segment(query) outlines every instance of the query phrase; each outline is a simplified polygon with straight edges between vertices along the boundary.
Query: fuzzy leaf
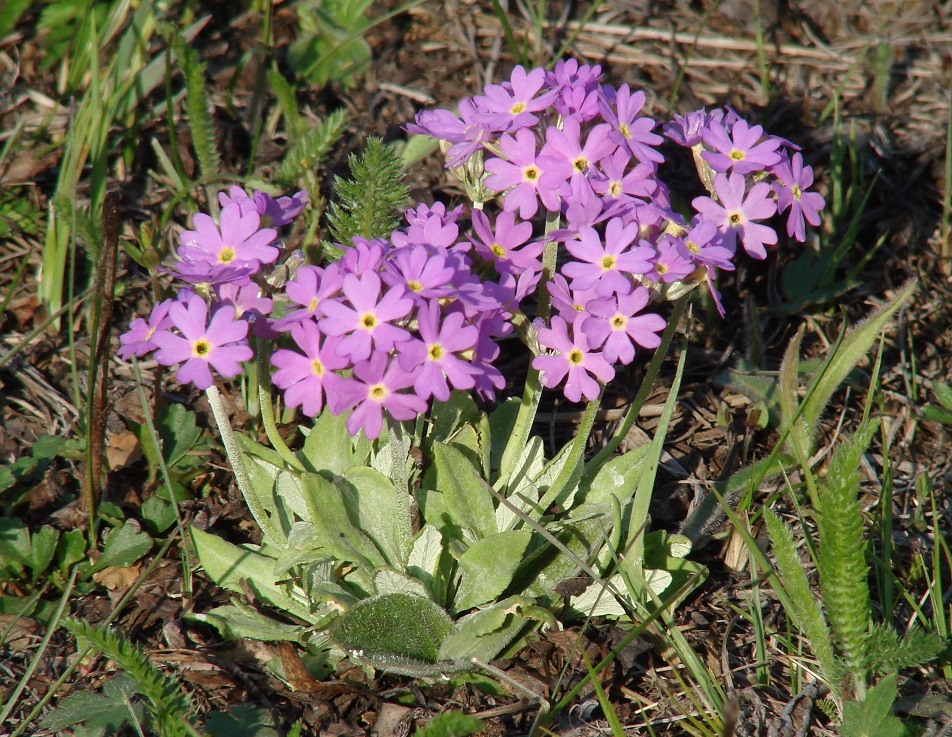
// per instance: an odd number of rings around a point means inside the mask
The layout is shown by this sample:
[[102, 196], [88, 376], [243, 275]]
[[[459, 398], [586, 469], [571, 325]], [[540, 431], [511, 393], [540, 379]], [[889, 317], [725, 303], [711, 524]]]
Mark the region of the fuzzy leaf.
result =
[[349, 246], [355, 236], [369, 239], [388, 236], [399, 223], [397, 212], [404, 207], [408, 199], [408, 189], [402, 182], [404, 174], [400, 157], [394, 148], [385, 144], [378, 138], [369, 138], [364, 153], [359, 157], [352, 155], [349, 159], [352, 178], [348, 181], [335, 176], [334, 189], [337, 196], [332, 202], [328, 214], [328, 225], [333, 238], [338, 243]]
[[820, 662], [822, 675], [832, 684], [836, 670], [831, 634], [818, 603], [811, 593], [809, 582], [799, 558], [791, 531], [772, 510], [766, 509], [764, 513], [764, 519], [778, 569], [793, 608], [788, 613], [805, 637]]
[[323, 162], [326, 156], [339, 141], [343, 133], [346, 122], [346, 111], [342, 108], [333, 112], [308, 131], [303, 134], [287, 152], [277, 178], [289, 182], [295, 182], [303, 173], [316, 170]]
[[122, 526], [111, 531], [105, 541], [102, 555], [91, 570], [98, 571], [110, 566], [122, 567], [130, 565], [146, 554], [152, 549], [153, 543], [152, 537], [142, 531], [138, 523], [133, 520], [127, 520]]
[[840, 737], [902, 737], [908, 732], [902, 722], [891, 713], [897, 694], [897, 684], [895, 674], [884, 678], [868, 692], [863, 702], [848, 702], [844, 705], [842, 722], [839, 731]]
[[[144, 709], [141, 704], [133, 702], [139, 689], [134, 681], [126, 676], [119, 676], [106, 682], [100, 694], [84, 690], [71, 693], [59, 701], [57, 707], [48, 713], [41, 721], [42, 728], [59, 733], [72, 725], [84, 724], [89, 731], [100, 730], [102, 734], [114, 734], [133, 717], [141, 723]], [[130, 714], [130, 703], [133, 710]]]
[[442, 443], [435, 443], [433, 449], [436, 472], [436, 486], [442, 493], [446, 511], [451, 518], [447, 521], [469, 531], [474, 541], [496, 533], [495, 513], [492, 496], [485, 482], [471, 462], [455, 447]]
[[869, 633], [869, 588], [867, 580], [866, 545], [863, 516], [857, 501], [859, 489], [859, 461], [879, 423], [867, 421], [860, 426], [854, 435], [836, 449], [832, 455], [827, 474], [819, 490], [817, 517], [819, 532], [820, 554], [818, 563], [822, 598], [833, 634], [847, 664], [859, 680], [865, 678], [866, 641]]
[[[399, 516], [397, 512], [397, 493], [407, 493], [397, 491], [389, 478], [370, 468], [360, 466], [349, 469], [342, 477], [352, 485], [352, 493], [344, 495], [344, 502], [354, 525], [371, 539], [390, 565], [402, 570], [405, 563], [405, 557], [400, 545]], [[408, 528], [406, 535], [408, 540], [412, 532]]]
[[461, 557], [459, 561], [462, 577], [455, 604], [455, 610], [459, 612], [491, 602], [510, 586], [514, 575], [521, 562], [533, 534], [527, 530], [517, 530], [490, 535], [472, 544]]
[[871, 630], [867, 646], [869, 668], [872, 673], [885, 674], [908, 668], [925, 665], [937, 657], [945, 647], [945, 642], [934, 633], [928, 632], [919, 626], [915, 626], [905, 632], [901, 639], [895, 629], [885, 624], [877, 623]]
[[873, 345], [889, 320], [911, 296], [919, 282], [914, 279], [906, 283], [891, 300], [848, 331], [830, 361], [828, 368], [817, 381], [816, 387], [811, 396], [806, 400], [802, 416], [807, 427], [808, 437], [814, 438], [820, 417], [834, 391], [846, 378], [849, 373], [865, 356]]
[[402, 659], [433, 665], [437, 663], [440, 646], [453, 629], [452, 621], [447, 613], [429, 599], [404, 593], [392, 593], [365, 599], [338, 617], [330, 628], [331, 637], [353, 657], [365, 660], [382, 669], [389, 670], [387, 664], [396, 664]]

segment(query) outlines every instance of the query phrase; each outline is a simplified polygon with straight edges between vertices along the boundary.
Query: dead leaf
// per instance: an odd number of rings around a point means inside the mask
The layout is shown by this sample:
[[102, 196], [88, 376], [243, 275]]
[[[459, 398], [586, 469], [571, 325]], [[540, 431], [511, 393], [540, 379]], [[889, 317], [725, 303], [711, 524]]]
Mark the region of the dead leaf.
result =
[[115, 592], [121, 594], [131, 586], [138, 577], [141, 571], [141, 564], [136, 564], [132, 566], [120, 567], [113, 566], [107, 567], [98, 572], [93, 575], [93, 580], [104, 587], [111, 593]]
[[135, 434], [127, 430], [109, 436], [105, 451], [109, 468], [115, 470], [130, 465], [140, 458], [142, 454], [141, 447]]

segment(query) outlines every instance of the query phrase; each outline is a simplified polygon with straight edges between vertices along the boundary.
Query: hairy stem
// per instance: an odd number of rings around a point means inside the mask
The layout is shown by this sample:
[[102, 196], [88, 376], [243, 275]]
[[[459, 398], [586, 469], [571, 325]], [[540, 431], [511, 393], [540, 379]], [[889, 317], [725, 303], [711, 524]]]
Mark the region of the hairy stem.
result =
[[264, 341], [257, 340], [257, 376], [260, 417], [267, 436], [272, 446], [282, 457], [292, 469], [302, 472], [306, 470], [297, 457], [284, 441], [279, 432], [275, 421], [271, 388], [268, 347]]
[[253, 517], [258, 524], [267, 539], [282, 545], [286, 542], [286, 538], [283, 534], [272, 522], [251, 485], [236, 438], [230, 424], [221, 395], [216, 386], [212, 385], [206, 389], [206, 394], [212, 409], [215, 420], [220, 432], [226, 453], [233, 470], [237, 484]]

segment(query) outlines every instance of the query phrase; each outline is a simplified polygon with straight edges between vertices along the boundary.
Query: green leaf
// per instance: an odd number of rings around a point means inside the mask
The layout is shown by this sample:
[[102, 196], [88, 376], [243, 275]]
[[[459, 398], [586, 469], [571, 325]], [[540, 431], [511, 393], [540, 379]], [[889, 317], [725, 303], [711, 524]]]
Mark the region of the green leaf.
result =
[[459, 711], [454, 710], [440, 714], [433, 718], [425, 727], [414, 732], [414, 737], [468, 737], [479, 732], [484, 728], [484, 724], [479, 718], [466, 715]]
[[141, 511], [142, 519], [152, 534], [159, 535], [169, 529], [176, 521], [175, 507], [155, 493], [142, 504]]
[[614, 497], [622, 506], [629, 501], [634, 494], [639, 479], [648, 456], [650, 445], [645, 444], [612, 459], [603, 465], [592, 480], [590, 487], [584, 491], [583, 501], [587, 503], [596, 504], [609, 501]]
[[897, 680], [895, 674], [884, 678], [868, 692], [863, 702], [847, 702], [843, 709], [843, 718], [839, 731], [840, 737], [902, 737], [908, 733], [901, 721], [891, 713], [897, 694]]
[[369, 586], [371, 571], [386, 564], [384, 557], [368, 536], [355, 525], [348, 513], [348, 508], [340, 488], [319, 474], [302, 474], [302, 482], [310, 513], [310, 518], [322, 546], [339, 562], [351, 562], [360, 567], [361, 580]]
[[952, 411], [952, 386], [946, 383], [939, 381], [934, 381], [932, 388], [938, 402], [947, 410]]
[[132, 679], [126, 676], [120, 676], [104, 683], [102, 694], [84, 690], [73, 692], [60, 700], [56, 708], [46, 715], [41, 721], [42, 728], [58, 732], [75, 725], [84, 724], [88, 730], [109, 734], [117, 732], [133, 718], [141, 724], [144, 709], [140, 703], [134, 703], [138, 692], [138, 687]]
[[283, 623], [265, 616], [250, 607], [236, 604], [220, 606], [203, 613], [187, 615], [189, 619], [214, 626], [225, 639], [248, 639], [264, 642], [276, 642], [285, 641], [296, 642], [303, 645], [307, 638], [307, 631], [304, 627]]
[[[510, 397], [498, 405], [489, 416], [490, 435], [491, 467], [493, 474], [497, 474], [500, 468], [505, 450], [509, 441], [513, 436], [520, 405], [520, 399], [516, 397]], [[522, 456], [522, 448], [518, 454]]]
[[127, 520], [121, 527], [113, 529], [105, 540], [102, 555], [91, 570], [98, 571], [110, 566], [122, 567], [130, 565], [148, 553], [153, 548], [153, 540], [150, 535], [142, 531], [138, 523], [133, 520]]
[[163, 455], [168, 466], [176, 466], [196, 444], [202, 435], [202, 429], [197, 426], [195, 414], [179, 404], [163, 404], [157, 415], [155, 422], [156, 429], [163, 443]]
[[19, 520], [7, 518], [0, 518], [0, 562], [7, 560], [16, 562], [24, 566], [31, 566], [32, 560], [30, 534], [27, 525]]
[[469, 532], [474, 541], [496, 533], [495, 511], [492, 496], [485, 482], [471, 462], [467, 459], [459, 449], [443, 443], [435, 443], [433, 450], [435, 461], [437, 489], [442, 492], [446, 511], [450, 517], [449, 521]]
[[470, 392], [454, 390], [447, 402], [435, 402], [430, 413], [431, 424], [424, 447], [425, 451], [429, 450], [433, 441], [439, 441], [446, 442], [463, 424], [476, 422], [480, 414], [479, 410]]
[[65, 532], [60, 539], [58, 547], [58, 553], [57, 564], [59, 569], [65, 572], [72, 565], [82, 560], [86, 557], [87, 545], [86, 537], [81, 530], [73, 529]]
[[46, 572], [55, 556], [60, 535], [59, 531], [48, 525], [46, 525], [33, 533], [31, 541], [31, 567], [34, 581], [41, 575]]
[[316, 472], [327, 471], [336, 475], [341, 475], [354, 465], [354, 441], [346, 429], [347, 413], [335, 415], [325, 409], [315, 420], [314, 424], [307, 436], [301, 452], [302, 460], [309, 469]]
[[874, 311], [864, 320], [849, 330], [831, 358], [827, 370], [817, 379], [813, 392], [805, 401], [802, 416], [807, 427], [808, 437], [812, 440], [815, 435], [819, 420], [832, 394], [852, 370], [866, 355], [875, 342], [889, 320], [911, 296], [918, 284], [918, 280], [912, 279], [903, 286], [892, 299], [880, 308]]
[[210, 737], [280, 737], [269, 710], [264, 708], [257, 708], [250, 704], [240, 704], [229, 709], [228, 713], [218, 712], [213, 712], [204, 723], [204, 733]]
[[459, 561], [462, 577], [454, 608], [456, 613], [491, 602], [500, 595], [511, 585], [513, 577], [521, 562], [532, 537], [532, 533], [527, 530], [516, 530], [489, 535], [472, 544], [461, 557]]
[[244, 594], [249, 589], [258, 599], [311, 624], [322, 618], [314, 614], [301, 595], [290, 596], [290, 586], [279, 586], [275, 581], [274, 573], [275, 559], [263, 554], [251, 546], [237, 546], [213, 535], [192, 527], [190, 531], [197, 555], [206, 573], [216, 584], [236, 593]]
[[426, 522], [414, 540], [408, 557], [406, 569], [408, 574], [420, 580], [432, 594], [437, 594], [433, 589], [443, 552], [442, 537], [436, 527]]
[[393, 593], [368, 598], [342, 614], [331, 624], [330, 635], [351, 656], [371, 663], [376, 667], [393, 672], [402, 672], [393, 668], [405, 663], [437, 664], [440, 646], [453, 627], [452, 621], [445, 611], [428, 599], [404, 593]]
[[[405, 563], [405, 558], [400, 546], [401, 534], [398, 527], [400, 518], [398, 514], [397, 491], [389, 478], [370, 468], [360, 466], [352, 468], [343, 474], [343, 478], [352, 485], [352, 492], [343, 497], [349, 513], [356, 527], [362, 531], [373, 541], [388, 563], [395, 568], [402, 570]], [[412, 533], [408, 528], [405, 532], [408, 541]]]
[[869, 568], [866, 561], [866, 539], [863, 515], [857, 499], [860, 489], [859, 471], [861, 458], [878, 427], [878, 421], [866, 421], [861, 424], [853, 436], [836, 448], [832, 455], [826, 476], [818, 491], [817, 521], [819, 532], [820, 554], [818, 562], [822, 599], [831, 629], [847, 663], [859, 681], [864, 681], [866, 674], [866, 645], [870, 623], [870, 593], [867, 577]]
[[823, 677], [832, 685], [836, 685], [836, 670], [831, 634], [819, 605], [811, 592], [810, 585], [796, 549], [792, 533], [779, 517], [770, 510], [765, 508], [764, 515], [765, 523], [779, 571], [793, 609], [787, 613], [804, 635], [820, 662]]
[[518, 638], [529, 632], [531, 619], [542, 619], [553, 622], [555, 618], [546, 610], [532, 606], [532, 600], [526, 597], [513, 596], [506, 599], [486, 609], [478, 610], [457, 620], [454, 630], [443, 642], [439, 654], [441, 660], [468, 664], [473, 657], [485, 662], [493, 659]]

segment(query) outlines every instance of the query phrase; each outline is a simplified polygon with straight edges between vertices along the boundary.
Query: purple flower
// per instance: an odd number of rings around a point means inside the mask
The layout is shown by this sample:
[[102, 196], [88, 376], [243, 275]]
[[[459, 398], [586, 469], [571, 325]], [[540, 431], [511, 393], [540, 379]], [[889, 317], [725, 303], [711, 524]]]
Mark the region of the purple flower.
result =
[[180, 237], [182, 245], [178, 252], [178, 257], [184, 261], [199, 262], [222, 266], [232, 265], [237, 266], [254, 264], [256, 269], [258, 264], [274, 262], [278, 258], [279, 249], [270, 245], [276, 238], [277, 232], [270, 228], [260, 228], [260, 217], [257, 212], [242, 213], [241, 206], [236, 202], [231, 202], [222, 209], [219, 228], [211, 217], [203, 213], [196, 214], [193, 220], [196, 231], [184, 231]]
[[494, 130], [508, 132], [535, 125], [539, 118], [533, 114], [549, 107], [558, 93], [558, 90], [549, 90], [536, 97], [545, 83], [545, 71], [541, 67], [528, 72], [520, 65], [514, 68], [510, 81], [501, 85], [492, 84], [485, 87], [483, 95], [476, 96], [472, 99]]
[[299, 191], [291, 197], [281, 197], [276, 199], [265, 193], [256, 190], [250, 198], [242, 187], [232, 186], [227, 193], [219, 193], [219, 202], [222, 207], [233, 202], [239, 205], [243, 215], [249, 212], [256, 212], [261, 218], [261, 225], [280, 227], [293, 221], [308, 204], [308, 193], [304, 190]]
[[655, 245], [656, 252], [651, 261], [653, 265], [653, 271], [645, 275], [653, 281], [659, 281], [666, 284], [683, 280], [695, 270], [695, 265], [689, 257], [685, 255], [680, 247], [679, 240], [670, 235], [663, 235]]
[[342, 272], [360, 276], [366, 272], [377, 272], [382, 267], [386, 255], [392, 248], [390, 242], [383, 238], [378, 238], [370, 241], [355, 235], [352, 239], [352, 247], [346, 248], [338, 263]]
[[239, 375], [242, 371], [241, 362], [252, 359], [252, 351], [244, 341], [248, 331], [248, 323], [234, 319], [234, 310], [230, 307], [219, 308], [207, 324], [208, 309], [205, 301], [197, 295], [191, 294], [184, 303], [176, 302], [169, 307], [169, 317], [173, 325], [182, 335], [177, 335], [168, 329], [155, 332], [152, 339], [157, 347], [155, 358], [158, 363], [167, 366], [183, 363], [176, 373], [176, 379], [181, 383], [192, 382], [198, 389], [205, 390], [213, 384], [213, 379], [209, 366], [213, 367], [223, 377], [229, 378]]
[[273, 311], [273, 301], [269, 298], [262, 295], [257, 284], [249, 284], [243, 287], [233, 284], [222, 284], [215, 291], [216, 298], [212, 306], [213, 311], [223, 306], [230, 306], [234, 311], [235, 319], [243, 319], [250, 323], [253, 334], [259, 337], [271, 339], [278, 337], [277, 333], [273, 330], [266, 317]]
[[531, 222], [521, 221], [517, 223], [515, 213], [505, 211], [496, 216], [495, 231], [487, 215], [482, 210], [474, 210], [472, 214], [472, 225], [476, 237], [471, 239], [477, 253], [486, 260], [494, 264], [498, 272], [518, 275], [527, 271], [535, 271], [541, 268], [540, 256], [544, 248], [544, 244], [540, 240], [524, 245], [532, 237], [533, 229]]
[[595, 288], [599, 296], [607, 296], [613, 292], [624, 294], [632, 291], [628, 274], [643, 274], [652, 268], [650, 259], [654, 253], [650, 247], [640, 246], [628, 249], [639, 233], [638, 223], [623, 224], [621, 218], [613, 218], [607, 222], [604, 241], [592, 227], [584, 226], [579, 229], [579, 239], [566, 241], [566, 249], [578, 260], [562, 266], [562, 273], [573, 280], [571, 286], [574, 291]]
[[780, 145], [780, 140], [768, 136], [763, 142], [759, 142], [763, 136], [763, 127], [755, 125], [751, 127], [742, 119], [738, 119], [729, 131], [722, 125], [714, 122], [702, 130], [702, 136], [704, 143], [715, 151], [704, 151], [701, 155], [716, 172], [732, 171], [741, 175], [763, 170], [776, 164], [782, 159], [776, 150]]
[[580, 65], [576, 59], [562, 60], [557, 61], [554, 70], [546, 75], [547, 85], [558, 90], [558, 95], [553, 105], [557, 113], [565, 117], [572, 117], [583, 123], [594, 118], [599, 114], [599, 80], [601, 73], [601, 66]]
[[491, 127], [484, 121], [472, 100], [467, 98], [461, 101], [459, 105], [460, 118], [445, 109], [422, 111], [417, 114], [415, 124], [406, 125], [406, 130], [411, 133], [427, 135], [454, 144], [445, 152], [447, 159], [446, 168], [456, 168], [461, 166], [478, 150], [491, 139]]
[[631, 94], [628, 84], [623, 84], [614, 95], [613, 105], [607, 100], [603, 100], [600, 106], [604, 119], [612, 128], [611, 139], [629, 150], [641, 163], [658, 165], [664, 161], [664, 156], [652, 147], [663, 143], [663, 137], [652, 132], [657, 123], [653, 119], [646, 117], [637, 117], [647, 98], [641, 89]]
[[825, 200], [819, 193], [804, 191], [813, 184], [813, 171], [811, 166], [803, 166], [802, 154], [796, 152], [789, 162], [783, 161], [773, 170], [778, 180], [774, 183], [774, 190], [777, 195], [780, 212], [790, 209], [787, 221], [787, 234], [794, 237], [802, 243], [805, 239], [805, 227], [804, 220], [816, 228], [820, 223], [819, 211], [825, 206]]
[[609, 139], [610, 127], [605, 124], [596, 125], [588, 131], [583, 146], [580, 124], [575, 118], [565, 118], [562, 130], [550, 125], [546, 132], [546, 142], [540, 152], [541, 156], [550, 156], [569, 165], [571, 173], [570, 187], [563, 186], [562, 195], [567, 196], [573, 191], [579, 190], [584, 186], [591, 189], [588, 179], [595, 173], [594, 167], [603, 159], [612, 154], [618, 146]]
[[392, 233], [391, 240], [393, 246], [401, 248], [411, 245], [422, 245], [444, 251], [454, 244], [459, 234], [459, 228], [456, 221], [461, 212], [459, 207], [447, 214], [444, 205], [437, 202], [432, 209], [425, 204], [421, 204], [417, 208], [409, 210], [404, 214], [410, 226], [404, 231], [397, 230]]
[[708, 127], [712, 121], [718, 121], [724, 117], [723, 110], [716, 110], [709, 114], [703, 108], [684, 115], [675, 115], [671, 121], [663, 127], [663, 134], [674, 142], [682, 146], [690, 148], [702, 142], [702, 131]]
[[390, 361], [385, 353], [377, 352], [367, 361], [362, 361], [354, 366], [354, 378], [341, 380], [328, 400], [331, 411], [336, 415], [354, 407], [353, 413], [347, 418], [346, 425], [348, 431], [353, 437], [362, 429], [369, 440], [377, 439], [382, 429], [384, 409], [392, 417], [398, 420], [412, 420], [427, 409], [427, 402], [415, 394], [399, 391], [413, 385], [413, 376], [404, 371], [396, 360]]
[[350, 306], [339, 300], [326, 300], [323, 309], [325, 316], [319, 323], [321, 330], [327, 335], [344, 336], [338, 347], [339, 353], [350, 358], [354, 363], [369, 358], [373, 349], [388, 352], [393, 348], [395, 343], [407, 340], [410, 336], [406, 330], [388, 323], [408, 315], [413, 308], [413, 301], [407, 297], [402, 287], [390, 287], [381, 299], [381, 280], [374, 272], [366, 272], [361, 278], [349, 273], [344, 277], [343, 292]]
[[535, 135], [528, 129], [521, 129], [513, 136], [505, 135], [499, 141], [499, 146], [507, 159], [491, 158], [485, 162], [485, 170], [491, 174], [484, 182], [488, 189], [499, 192], [509, 190], [504, 201], [504, 208], [509, 211], [519, 210], [520, 217], [525, 220], [531, 219], [538, 211], [538, 198], [550, 212], [558, 211], [560, 203], [557, 191], [561, 185], [573, 173], [569, 162], [542, 155], [537, 156]]
[[730, 271], [734, 270], [733, 258], [736, 251], [736, 242], [733, 248], [729, 248], [725, 245], [724, 236], [718, 232], [717, 225], [712, 221], [699, 218], [695, 218], [690, 228], [682, 236], [679, 240], [684, 255], [700, 265], [711, 266]]
[[381, 279], [391, 287], [399, 285], [405, 288], [408, 294], [417, 304], [421, 304], [424, 298], [442, 298], [452, 295], [451, 279], [454, 275], [454, 269], [448, 265], [448, 257], [422, 245], [412, 245], [393, 250], [387, 261]]
[[307, 265], [298, 269], [293, 279], [285, 284], [285, 292], [291, 303], [298, 305], [299, 309], [291, 310], [273, 326], [278, 330], [288, 330], [294, 323], [312, 318], [317, 319], [323, 316], [322, 305], [324, 301], [338, 295], [343, 285], [344, 278], [337, 264], [333, 263], [324, 268]]
[[565, 277], [557, 273], [546, 285], [551, 297], [551, 305], [567, 323], [574, 323], [577, 319], [585, 317], [589, 304], [600, 299], [594, 288], [583, 290], [571, 290]]
[[425, 400], [432, 396], [443, 403], [450, 398], [450, 389], [447, 383], [447, 378], [456, 389], [468, 390], [475, 386], [475, 376], [480, 372], [456, 355], [474, 348], [478, 335], [478, 328], [472, 325], [464, 326], [464, 315], [458, 312], [448, 314], [440, 326], [440, 309], [437, 301], [431, 301], [416, 312], [421, 340], [412, 339], [399, 345], [398, 361], [403, 370], [414, 376], [413, 386], [417, 395]]
[[259, 266], [258, 262], [243, 263], [239, 265], [224, 265], [203, 261], [177, 261], [173, 268], [166, 268], [160, 267], [159, 270], [169, 274], [182, 281], [195, 286], [197, 290], [207, 292], [216, 286], [227, 283], [244, 286], [250, 283], [252, 275], [257, 272]]
[[583, 396], [590, 401], [596, 400], [600, 393], [600, 386], [596, 378], [604, 384], [610, 381], [615, 375], [614, 369], [605, 359], [600, 352], [593, 352], [584, 331], [575, 330], [575, 337], [569, 337], [567, 322], [557, 315], [551, 318], [551, 328], [541, 328], [537, 331], [540, 344], [555, 352], [534, 357], [531, 366], [541, 372], [541, 384], [547, 388], [553, 388], [568, 376], [564, 391], [566, 398], [573, 402], [579, 402]]
[[611, 156], [602, 160], [601, 165], [602, 177], [592, 179], [592, 186], [595, 192], [607, 199], [624, 199], [635, 197], [647, 200], [653, 197], [658, 191], [660, 185], [654, 177], [654, 169], [649, 164], [637, 164], [631, 171], [626, 174], [627, 167], [631, 160], [629, 151], [620, 149]]
[[631, 363], [635, 356], [635, 344], [645, 348], [653, 349], [659, 347], [661, 339], [658, 334], [665, 329], [665, 320], [657, 314], [638, 314], [649, 302], [649, 293], [646, 288], [639, 286], [630, 294], [597, 301], [592, 306], [579, 327], [582, 332], [586, 333], [591, 344], [602, 347], [602, 354], [607, 361], [625, 364]]
[[771, 217], [776, 211], [776, 204], [770, 197], [770, 186], [763, 182], [755, 184], [745, 196], [745, 180], [742, 174], [733, 171], [729, 176], [717, 174], [714, 180], [714, 188], [720, 204], [705, 196], [693, 199], [692, 204], [703, 217], [712, 221], [725, 232], [727, 247], [734, 246], [738, 234], [746, 252], [755, 259], [766, 259], [764, 244], [777, 244], [777, 234], [772, 228], [752, 222]]
[[285, 404], [290, 408], [300, 406], [304, 414], [310, 417], [318, 416], [323, 408], [325, 394], [329, 396], [334, 393], [342, 379], [333, 371], [346, 368], [350, 365], [349, 360], [335, 353], [340, 338], [328, 337], [323, 339], [316, 323], [308, 320], [291, 325], [291, 334], [297, 346], [303, 351], [303, 355], [288, 349], [280, 349], [271, 356], [272, 363], [280, 369], [271, 376], [272, 383], [284, 390]]
[[133, 356], [142, 357], [156, 348], [156, 344], [151, 340], [157, 331], [166, 330], [172, 327], [172, 321], [168, 317], [169, 308], [176, 300], [168, 299], [154, 305], [147, 322], [144, 318], [137, 318], [133, 320], [128, 331], [120, 335], [121, 348], [116, 352], [122, 360], [127, 361]]

